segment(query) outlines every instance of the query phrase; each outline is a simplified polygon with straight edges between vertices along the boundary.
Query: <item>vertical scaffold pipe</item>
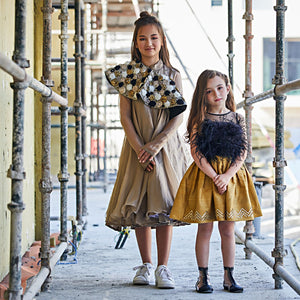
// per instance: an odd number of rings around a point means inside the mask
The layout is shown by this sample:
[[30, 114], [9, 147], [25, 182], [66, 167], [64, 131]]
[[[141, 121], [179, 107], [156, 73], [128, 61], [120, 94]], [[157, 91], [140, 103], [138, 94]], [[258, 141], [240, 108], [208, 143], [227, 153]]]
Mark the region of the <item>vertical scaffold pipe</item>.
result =
[[[247, 105], [246, 103], [247, 99], [253, 96], [252, 87], [252, 41], [253, 37], [252, 32], [252, 22], [253, 18], [252, 9], [252, 0], [246, 0], [246, 10], [243, 19], [245, 19], [245, 33], [244, 37], [245, 41], [245, 90], [243, 96], [245, 99], [245, 103], [244, 107], [245, 111], [245, 118], [247, 138], [248, 143], [246, 163], [247, 168], [250, 174], [252, 174], [252, 142], [251, 144], [252, 136], [252, 105]], [[254, 232], [254, 228], [253, 221], [246, 221], [246, 224], [244, 228], [244, 232], [246, 233], [246, 239], [251, 240]], [[251, 259], [252, 255], [252, 252], [248, 247], [244, 248], [245, 254], [245, 259]]]
[[[68, 106], [60, 106], [61, 116], [61, 150], [60, 173], [57, 175], [60, 182], [60, 231], [59, 241], [63, 242], [67, 242], [67, 211], [68, 189], [69, 174], [68, 171]], [[69, 92], [68, 83], [68, 22], [69, 18], [68, 9], [68, 0], [61, 0], [61, 12], [59, 16], [61, 23], [61, 34], [58, 36], [61, 40], [61, 82], [60, 86], [61, 92], [61, 96], [68, 99], [68, 90]], [[61, 260], [67, 260], [67, 248], [61, 257]]]
[[[87, 207], [86, 188], [87, 190], [86, 181], [86, 170], [87, 172], [86, 162], [86, 114], [83, 114], [81, 119], [82, 123], [82, 129], [81, 127], [82, 133], [82, 214], [83, 216], [87, 216]], [[85, 9], [84, 4], [82, 1], [81, 12], [81, 16], [80, 14], [81, 20], [81, 38], [82, 36], [81, 45], [81, 89], [82, 107], [85, 112], [86, 110], [85, 87], [86, 86], [85, 81], [85, 56], [86, 58], [85, 49], [85, 36], [84, 32], [85, 20]]]
[[[272, 186], [275, 191], [275, 247], [271, 254], [275, 259], [275, 264], [274, 271], [277, 265], [283, 265], [283, 258], [286, 254], [284, 247], [284, 237], [283, 233], [284, 229], [284, 191], [286, 187], [284, 184], [284, 168], [287, 164], [284, 158], [284, 102], [286, 98], [284, 94], [279, 95], [275, 93], [274, 99], [276, 103], [275, 130], [275, 156], [273, 162], [273, 166], [275, 169], [275, 185]], [[276, 86], [285, 83], [284, 70], [284, 42], [285, 20], [285, 12], [287, 8], [284, 0], [277, 0], [274, 9], [276, 12], [276, 73], [272, 83]], [[273, 277], [275, 281], [275, 289], [281, 289], [283, 281], [279, 275], [274, 272]]]
[[103, 36], [102, 49], [101, 47], [103, 60], [102, 63], [102, 83], [101, 87], [103, 99], [104, 113], [104, 158], [103, 162], [104, 174], [104, 192], [108, 191], [107, 190], [108, 184], [107, 163], [107, 111], [106, 107], [107, 103], [107, 82], [105, 78], [106, 61], [106, 48], [107, 26], [107, 11], [108, 13], [107, 4], [107, 0], [103, 0], [105, 1], [102, 1], [102, 28]]
[[[51, 171], [51, 97], [43, 97], [41, 98], [42, 106], [42, 177], [40, 181], [39, 186], [42, 198], [41, 217], [42, 232], [40, 256], [41, 260], [41, 266], [45, 267], [50, 269], [50, 195], [52, 191]], [[53, 87], [54, 83], [51, 77], [51, 60], [52, 26], [52, 16], [53, 11], [52, 4], [52, 0], [44, 0], [42, 9], [43, 15], [43, 72], [41, 80], [47, 87]], [[48, 289], [52, 278], [49, 275], [42, 286], [42, 292]]]
[[75, 55], [74, 53], [75, 61], [75, 99], [74, 103], [75, 117], [75, 129], [76, 151], [75, 157], [76, 163], [76, 169], [75, 173], [76, 177], [76, 218], [79, 225], [83, 224], [82, 215], [82, 136], [81, 138], [82, 133], [81, 128], [82, 128], [81, 121], [81, 114], [80, 109], [82, 105], [81, 96], [81, 34], [80, 32], [81, 28], [80, 24], [81, 20], [81, 0], [75, 0], [75, 33], [74, 37], [75, 47]]
[[232, 0], [228, 0], [228, 37], [226, 41], [228, 42], [228, 55], [227, 53], [228, 59], [228, 73], [230, 81], [232, 88], [234, 87], [233, 70], [233, 60], [234, 56], [233, 49], [233, 43], [235, 40], [234, 35], [233, 37], [232, 11]]
[[[15, 81], [10, 85], [14, 92], [13, 99], [13, 128], [12, 151], [12, 163], [7, 173], [7, 177], [10, 177], [12, 181], [11, 186], [11, 203], [8, 204], [8, 208], [11, 212], [10, 245], [10, 262], [9, 283], [9, 287], [6, 292], [6, 299], [21, 299], [22, 295], [21, 276], [21, 264], [22, 258], [21, 254], [22, 248], [22, 213], [25, 208], [23, 201], [23, 181], [25, 178], [25, 173], [23, 167], [24, 141], [24, 106], [25, 90], [29, 85], [25, 82], [19, 82]], [[25, 59], [26, 31], [26, 0], [15, 0], [15, 35], [13, 61], [17, 63], [20, 67], [25, 68], [29, 67], [29, 61]]]

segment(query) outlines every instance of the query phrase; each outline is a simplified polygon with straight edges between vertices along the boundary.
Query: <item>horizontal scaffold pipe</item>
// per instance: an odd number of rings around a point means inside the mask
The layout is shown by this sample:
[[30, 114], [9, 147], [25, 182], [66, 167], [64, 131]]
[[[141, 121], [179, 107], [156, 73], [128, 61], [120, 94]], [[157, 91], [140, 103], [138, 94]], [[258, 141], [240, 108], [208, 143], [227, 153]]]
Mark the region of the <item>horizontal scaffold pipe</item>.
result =
[[0, 51], [0, 68], [2, 69], [9, 74], [16, 80], [20, 82], [27, 82], [29, 87], [40, 93], [42, 95], [48, 97], [53, 101], [63, 106], [67, 106], [68, 105], [68, 101], [64, 98], [53, 91], [48, 87], [25, 72], [25, 70], [17, 65], [17, 64], [8, 58], [3, 54]]
[[277, 274], [282, 278], [300, 295], [300, 282], [294, 277], [281, 265], [277, 264], [275, 266], [275, 262], [274, 259], [270, 257], [260, 248], [252, 241], [247, 239], [245, 239], [244, 233], [243, 233], [239, 230], [236, 227], [235, 232], [235, 234], [245, 245], [248, 248], [265, 262], [268, 266], [272, 268], [276, 274]]
[[[55, 107], [51, 107], [51, 115], [60, 115], [61, 113], [60, 109], [59, 108], [54, 106]], [[75, 109], [73, 107], [69, 107], [68, 110], [68, 114], [71, 115], [75, 115]], [[80, 107], [79, 112], [81, 116], [86, 116], [86, 110], [84, 110], [84, 109]]]
[[[291, 81], [282, 85], [278, 85], [274, 88], [276, 89], [271, 89], [249, 98], [246, 101], [246, 105], [250, 105], [272, 97], [276, 95], [281, 95], [294, 90], [300, 89], [300, 79], [296, 79], [298, 80]], [[237, 109], [241, 108], [245, 105], [245, 101], [242, 101], [237, 104]]]
[[42, 266], [38, 274], [36, 275], [28, 289], [26, 291], [22, 299], [25, 300], [30, 300], [35, 298], [36, 294], [40, 291], [41, 287], [45, 281], [45, 280], [60, 258], [67, 247], [67, 243], [66, 242], [62, 242], [57, 248], [54, 254], [50, 259], [50, 270], [46, 267]]

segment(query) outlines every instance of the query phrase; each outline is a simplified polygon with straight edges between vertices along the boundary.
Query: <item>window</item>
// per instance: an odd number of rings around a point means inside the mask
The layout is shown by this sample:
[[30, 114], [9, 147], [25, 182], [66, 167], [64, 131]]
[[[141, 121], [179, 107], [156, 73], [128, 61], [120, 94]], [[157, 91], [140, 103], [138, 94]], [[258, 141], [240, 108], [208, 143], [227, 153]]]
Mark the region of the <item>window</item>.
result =
[[211, 0], [211, 6], [222, 6], [222, 0]]
[[[285, 44], [285, 71], [284, 75], [287, 81], [295, 80], [300, 78], [300, 38], [298, 39], [286, 39]], [[272, 83], [272, 79], [274, 78], [276, 70], [276, 40], [273, 38], [264, 38], [263, 43], [263, 70], [264, 74], [263, 79], [263, 84], [264, 90], [268, 90], [274, 87]], [[299, 90], [293, 91], [288, 94], [300, 94]]]

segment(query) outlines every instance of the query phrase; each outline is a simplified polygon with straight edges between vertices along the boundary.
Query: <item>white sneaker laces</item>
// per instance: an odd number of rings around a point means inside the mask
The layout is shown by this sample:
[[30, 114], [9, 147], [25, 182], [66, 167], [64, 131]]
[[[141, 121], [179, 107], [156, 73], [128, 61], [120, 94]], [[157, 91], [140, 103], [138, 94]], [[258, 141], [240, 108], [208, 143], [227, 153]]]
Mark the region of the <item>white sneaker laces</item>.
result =
[[172, 276], [169, 270], [166, 266], [161, 267], [158, 271], [158, 275], [162, 278], [165, 278], [172, 279]]
[[143, 274], [143, 276], [146, 272], [149, 276], [150, 275], [151, 265], [149, 264], [142, 264], [144, 265], [137, 266], [132, 269], [135, 270], [139, 270], [139, 274]]

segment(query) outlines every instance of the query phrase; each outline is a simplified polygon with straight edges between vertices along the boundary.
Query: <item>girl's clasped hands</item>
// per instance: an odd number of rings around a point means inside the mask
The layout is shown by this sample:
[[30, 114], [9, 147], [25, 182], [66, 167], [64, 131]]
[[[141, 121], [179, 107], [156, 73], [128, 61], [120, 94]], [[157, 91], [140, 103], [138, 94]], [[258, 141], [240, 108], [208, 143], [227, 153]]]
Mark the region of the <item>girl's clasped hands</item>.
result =
[[221, 194], [221, 195], [227, 190], [227, 186], [229, 181], [231, 177], [225, 173], [225, 174], [216, 175], [213, 179], [213, 181], [215, 184], [218, 190], [219, 194]]

